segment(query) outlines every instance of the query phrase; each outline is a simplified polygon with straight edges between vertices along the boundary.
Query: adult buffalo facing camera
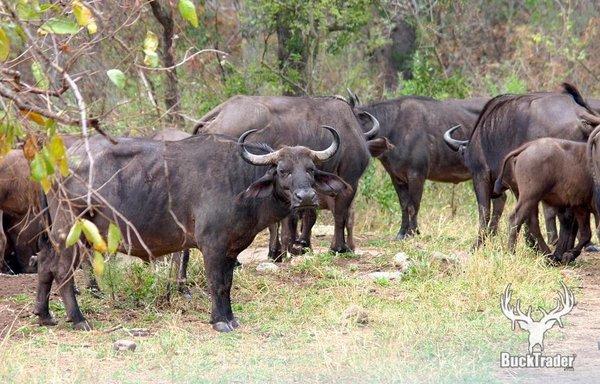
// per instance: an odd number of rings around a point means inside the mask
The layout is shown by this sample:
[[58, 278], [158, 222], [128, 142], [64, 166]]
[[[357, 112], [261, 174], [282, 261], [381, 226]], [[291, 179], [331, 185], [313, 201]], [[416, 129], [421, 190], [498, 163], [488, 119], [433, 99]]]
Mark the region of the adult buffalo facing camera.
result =
[[315, 207], [316, 192], [327, 195], [353, 194], [351, 187], [336, 175], [319, 170], [315, 167], [336, 158], [341, 139], [335, 129], [326, 126], [323, 130], [334, 141], [321, 151], [302, 146], [285, 146], [276, 151], [263, 144], [244, 144], [244, 140], [253, 132], [245, 132], [237, 142], [222, 135], [203, 134], [176, 142], [162, 142], [146, 139], [122, 138], [113, 145], [101, 136], [89, 139], [95, 163], [94, 176], [91, 208], [86, 204], [89, 164], [83, 144], [76, 144], [68, 151], [69, 158], [78, 163], [71, 166], [72, 174], [62, 181], [61, 189], [54, 187], [47, 195], [51, 228], [39, 258], [38, 273], [38, 290], [36, 312], [42, 324], [52, 325], [56, 323], [49, 311], [48, 301], [52, 282], [56, 280], [69, 319], [76, 329], [90, 329], [76, 301], [73, 282], [73, 273], [79, 257], [72, 249], [64, 247], [66, 236], [76, 217], [83, 217], [93, 222], [105, 234], [110, 221], [115, 221], [126, 236], [120, 251], [146, 260], [193, 247], [201, 249], [212, 301], [211, 322], [216, 331], [231, 331], [239, 325], [232, 312], [230, 293], [237, 254], [251, 244], [257, 233], [298, 209]]
[[[441, 101], [426, 97], [408, 96], [361, 106], [357, 97], [349, 91], [351, 103], [362, 125], [370, 124], [360, 113], [367, 112], [376, 117], [381, 125], [379, 135], [388, 138], [395, 148], [382, 154], [379, 158], [390, 177], [398, 197], [402, 212], [402, 221], [396, 239], [400, 240], [419, 232], [417, 219], [423, 192], [425, 180], [442, 182], [459, 183], [470, 179], [471, 175], [468, 168], [464, 165], [459, 155], [444, 144], [442, 138], [445, 131], [451, 126], [460, 125], [460, 134], [467, 138], [474, 126], [478, 116], [488, 98], [475, 98], [463, 100], [455, 99]], [[497, 211], [501, 212], [504, 203], [500, 200]]]
[[[324, 124], [334, 126], [339, 133], [342, 144], [336, 156], [329, 161], [320, 165], [318, 169], [336, 174], [351, 186], [352, 192], [334, 197], [320, 196], [321, 206], [330, 209], [334, 216], [334, 234], [330, 248], [336, 252], [347, 252], [354, 249], [351, 233], [351, 206], [359, 180], [366, 168], [372, 156], [378, 156], [390, 148], [389, 142], [383, 137], [378, 137], [379, 125], [376, 119], [365, 115], [371, 122], [369, 129], [364, 133], [347, 101], [335, 97], [296, 97], [234, 96], [205, 115], [195, 129], [195, 133], [217, 133], [238, 137], [244, 132], [251, 129], [258, 129], [252, 140], [270, 142], [275, 149], [288, 145], [300, 145], [312, 148], [325, 148], [328, 144], [329, 138], [319, 127]], [[290, 250], [295, 242], [301, 246], [310, 246], [310, 230], [316, 219], [316, 212], [309, 210], [304, 213], [302, 235], [297, 240], [295, 224], [296, 218], [292, 217], [284, 222], [285, 237], [282, 230], [283, 252]], [[271, 228], [270, 256], [277, 259], [281, 253], [275, 227]], [[348, 236], [344, 233], [345, 228], [348, 232]]]
[[[494, 98], [487, 103], [480, 115], [469, 140], [458, 140], [451, 137], [456, 128], [451, 128], [443, 137], [448, 146], [458, 152], [472, 175], [479, 213], [479, 233], [476, 245], [480, 245], [490, 230], [490, 201], [493, 196], [494, 183], [497, 178], [505, 156], [526, 142], [545, 137], [551, 137], [583, 142], [600, 122], [600, 118], [586, 103], [577, 89], [572, 85], [564, 83], [557, 92], [542, 92], [519, 95], [501, 95]], [[557, 247], [558, 254], [572, 248], [573, 235], [565, 232]]]

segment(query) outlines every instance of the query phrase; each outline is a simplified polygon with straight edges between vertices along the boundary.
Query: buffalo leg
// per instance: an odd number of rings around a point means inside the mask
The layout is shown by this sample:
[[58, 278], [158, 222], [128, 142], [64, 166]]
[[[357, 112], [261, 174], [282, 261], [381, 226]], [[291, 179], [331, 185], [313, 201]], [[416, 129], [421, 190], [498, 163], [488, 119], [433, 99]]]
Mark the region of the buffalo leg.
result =
[[402, 240], [409, 236], [408, 230], [409, 228], [409, 216], [408, 211], [409, 199], [408, 186], [405, 184], [398, 181], [392, 177], [392, 182], [397, 194], [402, 211], [401, 226], [398, 233], [397, 232], [396, 240]]
[[488, 225], [490, 221], [491, 190], [489, 181], [485, 180], [485, 178], [474, 178], [473, 182], [478, 206], [479, 224], [479, 230], [478, 237], [474, 246], [476, 248], [480, 247], [483, 243], [489, 232]]
[[504, 192], [501, 196], [492, 200], [492, 214], [490, 222], [490, 230], [493, 235], [496, 235], [499, 225], [500, 219], [502, 215], [505, 205], [507, 196]]
[[354, 251], [349, 247], [345, 240], [345, 230], [349, 217], [349, 211], [354, 197], [354, 193], [342, 196], [338, 195], [335, 200], [333, 213], [335, 226], [334, 227], [334, 237], [330, 248], [333, 252], [342, 253]]
[[548, 244], [555, 245], [558, 240], [558, 232], [556, 224], [556, 220], [557, 210], [553, 207], [543, 203], [543, 209], [544, 219], [546, 227], [546, 231], [548, 240]]
[[416, 171], [410, 171], [408, 177], [408, 183], [409, 203], [408, 208], [409, 222], [408, 233], [413, 235], [420, 233], [418, 227], [418, 221], [417, 219], [424, 188], [425, 178], [423, 174]]
[[590, 215], [589, 211], [583, 208], [575, 208], [575, 216], [577, 221], [578, 227], [578, 234], [579, 240], [577, 246], [570, 251], [564, 253], [561, 261], [565, 264], [575, 260], [580, 254], [582, 250], [585, 246], [589, 244], [592, 236], [590, 225]]
[[269, 249], [268, 256], [270, 260], [280, 261], [283, 255], [282, 247], [280, 242], [279, 233], [280, 223], [278, 222], [269, 226]]
[[[302, 253], [302, 249], [297, 244], [297, 236], [298, 218], [298, 214], [292, 213], [281, 221], [281, 241], [284, 251], [288, 252], [294, 255], [298, 255]], [[279, 260], [275, 259], [277, 261], [281, 261], [281, 257]]]
[[347, 243], [351, 250], [352, 249], [356, 249], [353, 234], [353, 230], [355, 218], [354, 200], [350, 208], [348, 216], [348, 219], [346, 223], [347, 237]]
[[551, 260], [555, 262], [562, 262], [564, 253], [574, 248], [574, 244], [578, 231], [578, 227], [572, 209], [560, 209], [557, 216], [558, 216], [560, 225], [559, 236], [555, 252], [550, 257]]
[[58, 260], [58, 272], [55, 276], [59, 291], [65, 307], [67, 315], [67, 320], [73, 323], [74, 329], [87, 331], [91, 330], [91, 327], [83, 315], [79, 307], [76, 297], [75, 291], [74, 274], [77, 265], [76, 248], [72, 249], [62, 250]]
[[50, 265], [52, 258], [48, 253], [53, 251], [49, 249], [44, 249], [39, 253], [38, 260], [38, 279], [37, 292], [36, 305], [33, 313], [38, 316], [40, 325], [53, 326], [57, 324], [57, 322], [50, 313], [49, 306], [49, 298], [51, 293], [51, 289], [54, 277], [50, 269]]
[[177, 286], [178, 290], [182, 295], [185, 299], [191, 299], [192, 295], [187, 285], [187, 270], [189, 262], [190, 254], [190, 249], [185, 249], [184, 251], [175, 253], [172, 257], [176, 258], [177, 272]]
[[233, 314], [230, 295], [236, 258], [228, 257], [225, 251], [211, 250], [207, 250], [203, 249], [202, 252], [204, 257], [205, 269], [211, 295], [212, 306], [210, 322], [215, 330], [221, 332], [229, 332], [240, 326]]
[[311, 248], [311, 234], [312, 228], [316, 222], [317, 218], [317, 213], [315, 209], [311, 209], [302, 212], [302, 216], [301, 233], [300, 237], [297, 241], [297, 244], [303, 248]]
[[508, 243], [510, 252], [514, 253], [516, 249], [517, 238], [520, 231], [521, 227], [525, 221], [529, 219], [532, 211], [534, 207], [534, 204], [528, 201], [522, 202], [523, 201], [518, 201], [514, 210], [510, 216], [509, 241]]
[[532, 211], [527, 224], [526, 241], [530, 247], [541, 253], [545, 255], [551, 254], [550, 249], [545, 241], [543, 236], [539, 224], [539, 214], [538, 205], [535, 205], [532, 209]]

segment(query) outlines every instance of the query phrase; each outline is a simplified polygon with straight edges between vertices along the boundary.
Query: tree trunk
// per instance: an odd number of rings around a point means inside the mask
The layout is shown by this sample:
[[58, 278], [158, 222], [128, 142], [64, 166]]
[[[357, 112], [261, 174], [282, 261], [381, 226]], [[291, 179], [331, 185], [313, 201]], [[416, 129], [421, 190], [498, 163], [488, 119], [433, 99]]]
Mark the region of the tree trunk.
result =
[[163, 43], [162, 56], [163, 66], [170, 69], [166, 71], [165, 104], [167, 111], [168, 121], [176, 125], [183, 124], [183, 119], [180, 113], [180, 95], [178, 85], [177, 72], [175, 67], [174, 50], [173, 44], [174, 28], [173, 13], [170, 7], [163, 8], [157, 0], [153, 0], [149, 2], [154, 16], [161, 25], [163, 30]]
[[402, 74], [403, 79], [408, 79], [412, 78], [411, 68], [412, 62], [412, 56], [416, 48], [416, 31], [414, 25], [408, 22], [405, 17], [399, 15], [394, 19], [395, 24], [390, 35], [390, 43], [379, 49], [375, 53], [375, 58], [381, 68], [385, 89], [394, 91], [398, 86], [398, 74]]

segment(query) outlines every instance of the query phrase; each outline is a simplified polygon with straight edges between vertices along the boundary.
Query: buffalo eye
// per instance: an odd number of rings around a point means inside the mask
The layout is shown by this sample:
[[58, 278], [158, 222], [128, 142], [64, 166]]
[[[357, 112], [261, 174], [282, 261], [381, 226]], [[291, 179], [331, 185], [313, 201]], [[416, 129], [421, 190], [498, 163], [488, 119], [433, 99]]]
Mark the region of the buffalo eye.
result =
[[283, 177], [287, 177], [291, 175], [291, 171], [286, 169], [282, 170], [279, 170], [279, 174]]

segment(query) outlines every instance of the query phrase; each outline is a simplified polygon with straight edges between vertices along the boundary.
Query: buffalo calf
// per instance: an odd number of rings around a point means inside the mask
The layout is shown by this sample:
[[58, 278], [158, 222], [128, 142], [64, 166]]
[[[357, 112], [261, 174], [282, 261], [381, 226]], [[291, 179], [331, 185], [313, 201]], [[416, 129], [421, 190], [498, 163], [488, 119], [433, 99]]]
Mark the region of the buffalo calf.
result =
[[[541, 234], [538, 221], [538, 206], [540, 202], [557, 208], [559, 212], [567, 212], [571, 208], [579, 226], [579, 243], [571, 251], [551, 256], [552, 261], [567, 263], [575, 259], [591, 238], [590, 221], [590, 213], [592, 209], [593, 181], [586, 155], [586, 143], [552, 138], [543, 138], [526, 143], [508, 154], [504, 159], [493, 192], [500, 194], [508, 187], [514, 192], [518, 200], [510, 219], [509, 248], [514, 252], [517, 235], [522, 224], [529, 220], [530, 230], [542, 252], [550, 256], [551, 252]], [[567, 220], [560, 225], [569, 225]]]

